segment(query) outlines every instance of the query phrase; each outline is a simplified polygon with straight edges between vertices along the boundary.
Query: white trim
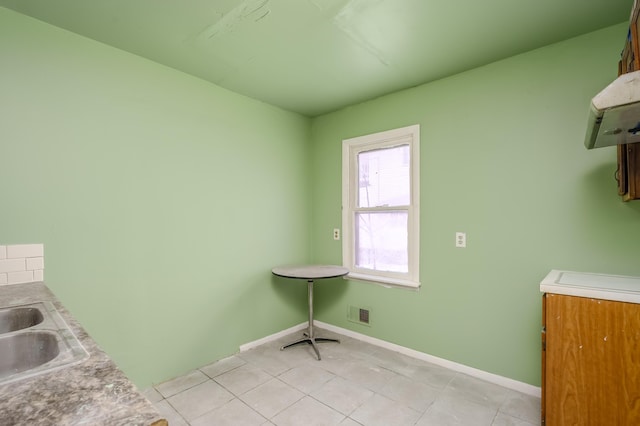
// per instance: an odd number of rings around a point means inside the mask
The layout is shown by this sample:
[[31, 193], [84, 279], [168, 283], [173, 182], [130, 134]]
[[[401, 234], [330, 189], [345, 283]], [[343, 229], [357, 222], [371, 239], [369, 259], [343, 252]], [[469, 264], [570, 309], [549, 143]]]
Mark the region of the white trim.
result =
[[376, 276], [367, 274], [363, 274], [355, 272], [351, 272], [342, 278], [348, 280], [365, 281], [363, 282], [374, 283], [380, 285], [387, 288], [399, 288], [411, 290], [415, 290], [416, 291], [420, 289], [421, 285], [419, 282], [415, 282], [406, 280]]
[[[404, 127], [342, 140], [342, 250], [343, 266], [347, 267], [352, 273], [359, 274], [361, 280], [387, 285], [402, 287], [416, 288], [420, 286], [419, 270], [420, 266], [420, 125], [416, 124]], [[355, 268], [354, 239], [355, 230], [354, 213], [357, 209], [354, 195], [357, 191], [357, 153], [375, 148], [390, 147], [407, 144], [410, 148], [410, 167], [411, 171], [410, 184], [411, 197], [410, 205], [402, 208], [408, 212], [408, 273], [377, 271], [372, 271]]]
[[308, 324], [309, 323], [305, 322], [289, 328], [273, 334], [254, 341], [250, 342], [244, 344], [239, 347], [240, 352], [244, 352], [248, 350], [252, 349], [265, 343], [271, 342], [295, 332], [303, 330], [307, 328]]
[[[455, 371], [493, 383], [537, 398], [541, 398], [541, 388], [522, 382], [478, 369], [408, 348], [389, 342], [336, 326], [320, 321], [314, 320], [314, 324], [321, 328], [378, 346], [387, 349]], [[276, 340], [291, 333], [307, 328], [308, 323], [304, 322], [288, 329], [240, 346], [240, 351], [243, 352], [265, 343]]]
[[428, 362], [459, 372], [523, 393], [540, 398], [541, 396], [541, 388], [522, 382], [515, 380], [451, 361], [408, 348], [333, 325], [315, 320], [314, 324], [321, 328], [331, 331], [391, 350], [418, 359]]

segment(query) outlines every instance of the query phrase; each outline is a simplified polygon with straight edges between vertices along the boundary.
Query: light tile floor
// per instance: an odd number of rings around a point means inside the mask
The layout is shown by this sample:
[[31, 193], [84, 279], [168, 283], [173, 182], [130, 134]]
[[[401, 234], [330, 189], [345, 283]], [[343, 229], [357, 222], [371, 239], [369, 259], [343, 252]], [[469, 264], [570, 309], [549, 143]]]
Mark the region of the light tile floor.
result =
[[354, 425], [515, 426], [540, 425], [540, 399], [524, 394], [348, 337], [317, 329], [317, 336], [340, 338], [342, 343], [320, 343], [319, 348], [323, 360], [317, 361], [310, 345], [301, 345], [281, 351], [280, 346], [299, 338], [300, 332], [202, 367], [187, 374], [147, 389], [144, 394], [168, 420], [171, 426], [277, 425], [286, 426], [337, 425], [350, 426]]

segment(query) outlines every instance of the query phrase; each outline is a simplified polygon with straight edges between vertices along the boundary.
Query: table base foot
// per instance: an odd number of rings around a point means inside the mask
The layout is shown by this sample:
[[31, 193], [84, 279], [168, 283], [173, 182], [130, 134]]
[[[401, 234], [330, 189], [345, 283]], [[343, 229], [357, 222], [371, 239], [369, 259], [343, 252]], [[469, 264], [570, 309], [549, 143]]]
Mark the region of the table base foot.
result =
[[322, 360], [318, 349], [316, 343], [327, 342], [335, 342], [340, 343], [340, 339], [335, 339], [319, 337], [309, 337], [308, 333], [303, 333], [305, 337], [301, 339], [283, 346], [279, 349], [281, 350], [304, 343], [311, 344], [316, 354], [319, 361]]

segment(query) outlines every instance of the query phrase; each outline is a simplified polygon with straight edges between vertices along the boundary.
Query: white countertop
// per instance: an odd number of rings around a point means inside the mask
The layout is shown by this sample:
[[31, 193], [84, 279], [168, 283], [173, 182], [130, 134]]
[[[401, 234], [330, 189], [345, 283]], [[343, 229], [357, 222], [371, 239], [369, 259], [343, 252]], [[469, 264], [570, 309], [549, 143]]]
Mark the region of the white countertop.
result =
[[640, 303], [640, 277], [613, 275], [569, 271], [553, 270], [540, 282], [540, 291], [544, 293], [550, 293], [607, 300], [635, 303]]

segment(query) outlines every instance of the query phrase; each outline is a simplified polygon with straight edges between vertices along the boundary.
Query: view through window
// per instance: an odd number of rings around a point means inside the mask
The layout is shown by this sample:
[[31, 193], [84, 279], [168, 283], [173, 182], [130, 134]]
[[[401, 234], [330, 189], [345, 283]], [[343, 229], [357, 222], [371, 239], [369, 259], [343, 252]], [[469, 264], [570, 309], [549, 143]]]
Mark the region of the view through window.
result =
[[343, 263], [351, 272], [350, 277], [413, 287], [419, 286], [418, 270], [419, 256], [419, 194], [418, 190], [419, 176], [419, 126], [410, 127], [364, 136], [343, 141]]

